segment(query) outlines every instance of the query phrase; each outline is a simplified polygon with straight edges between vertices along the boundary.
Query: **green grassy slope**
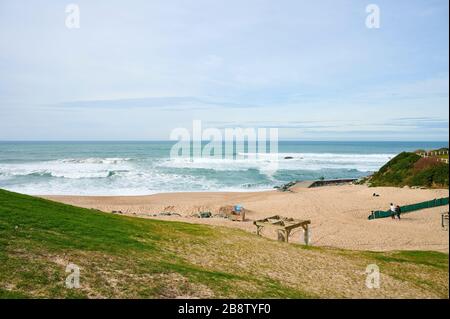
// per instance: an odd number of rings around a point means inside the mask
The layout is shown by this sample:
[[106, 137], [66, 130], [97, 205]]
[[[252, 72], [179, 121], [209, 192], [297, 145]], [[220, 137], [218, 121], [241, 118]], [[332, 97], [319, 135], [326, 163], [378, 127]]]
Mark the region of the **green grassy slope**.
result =
[[369, 182], [370, 186], [414, 186], [435, 187], [440, 188], [449, 186], [449, 165], [432, 158], [422, 158], [415, 153], [403, 152], [391, 160], [386, 164], [377, 172], [370, 177]]
[[[220, 297], [269, 297], [292, 298], [323, 297], [448, 297], [448, 255], [434, 252], [401, 252], [383, 253], [361, 252], [319, 248], [308, 248], [298, 245], [281, 243], [262, 238], [239, 230], [183, 223], [149, 220], [115, 215], [71, 206], [0, 190], [0, 298], [100, 298], [104, 297], [129, 298]], [[381, 289], [368, 289], [365, 285], [365, 268], [372, 263], [379, 265], [382, 275]], [[65, 288], [66, 267], [70, 262], [80, 266], [80, 289]]]

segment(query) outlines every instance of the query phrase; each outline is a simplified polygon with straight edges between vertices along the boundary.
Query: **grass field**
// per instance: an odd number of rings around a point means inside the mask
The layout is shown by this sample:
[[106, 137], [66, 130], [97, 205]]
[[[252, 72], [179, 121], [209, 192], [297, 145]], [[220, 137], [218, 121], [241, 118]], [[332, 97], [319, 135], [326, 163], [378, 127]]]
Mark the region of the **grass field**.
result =
[[[328, 248], [317, 248], [271, 241], [236, 229], [142, 219], [115, 215], [66, 205], [28, 196], [0, 190], [0, 298], [173, 298], [177, 297], [228, 298], [448, 298], [448, 254], [422, 251], [405, 251], [385, 253], [350, 251]], [[370, 264], [377, 264], [381, 273], [381, 284], [379, 289], [368, 289], [365, 284], [366, 278], [365, 269]], [[71, 262], [80, 267], [80, 289], [65, 288], [66, 267]]]

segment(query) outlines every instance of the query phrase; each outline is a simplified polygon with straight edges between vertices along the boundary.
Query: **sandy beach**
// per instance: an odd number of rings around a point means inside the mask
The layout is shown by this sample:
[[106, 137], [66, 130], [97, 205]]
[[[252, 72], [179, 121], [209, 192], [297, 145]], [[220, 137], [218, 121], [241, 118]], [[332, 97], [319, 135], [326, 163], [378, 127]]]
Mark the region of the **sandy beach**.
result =
[[[125, 215], [215, 225], [238, 228], [251, 232], [256, 233], [253, 220], [275, 215], [311, 220], [311, 245], [360, 250], [382, 251], [399, 250], [427, 250], [448, 252], [449, 248], [448, 232], [441, 229], [441, 213], [449, 210], [448, 206], [433, 208], [403, 215], [401, 220], [393, 220], [389, 218], [368, 221], [367, 217], [372, 210], [386, 210], [391, 202], [401, 205], [410, 204], [437, 198], [448, 196], [448, 189], [416, 189], [383, 187], [373, 188], [357, 185], [346, 185], [315, 188], [298, 188], [290, 192], [275, 191], [239, 193], [216, 192], [186, 193], [170, 193], [142, 196], [41, 196], [48, 199], [86, 208], [91, 208], [109, 212], [118, 211]], [[246, 222], [235, 222], [222, 218], [197, 218], [191, 216], [201, 211], [209, 211], [217, 214], [222, 206], [240, 204], [247, 209]], [[290, 242], [302, 242], [303, 236], [300, 231], [291, 234]], [[162, 212], [179, 213], [182, 216], [152, 216]], [[265, 229], [263, 235], [274, 239], [276, 234]], [[371, 196], [377, 192], [378, 197]]]

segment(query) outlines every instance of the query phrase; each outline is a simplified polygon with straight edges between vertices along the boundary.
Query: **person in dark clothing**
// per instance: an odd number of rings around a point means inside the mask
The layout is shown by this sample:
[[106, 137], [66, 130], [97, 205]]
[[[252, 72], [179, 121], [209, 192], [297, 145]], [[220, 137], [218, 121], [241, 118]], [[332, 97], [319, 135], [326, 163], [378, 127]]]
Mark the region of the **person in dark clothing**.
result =
[[401, 216], [401, 207], [398, 205], [397, 205], [395, 210], [397, 218], [400, 220], [401, 219], [400, 214]]

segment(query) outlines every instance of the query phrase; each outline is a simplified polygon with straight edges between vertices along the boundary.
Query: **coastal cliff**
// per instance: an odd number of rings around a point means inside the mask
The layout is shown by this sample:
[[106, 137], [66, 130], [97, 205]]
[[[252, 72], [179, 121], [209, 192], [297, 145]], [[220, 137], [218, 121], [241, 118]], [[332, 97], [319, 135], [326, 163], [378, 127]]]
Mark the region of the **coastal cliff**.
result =
[[411, 152], [402, 152], [380, 168], [381, 169], [365, 180], [370, 186], [394, 186], [401, 187], [405, 186], [416, 187], [439, 188], [445, 188], [449, 186], [449, 178], [448, 149], [443, 149], [426, 153], [421, 151]]

